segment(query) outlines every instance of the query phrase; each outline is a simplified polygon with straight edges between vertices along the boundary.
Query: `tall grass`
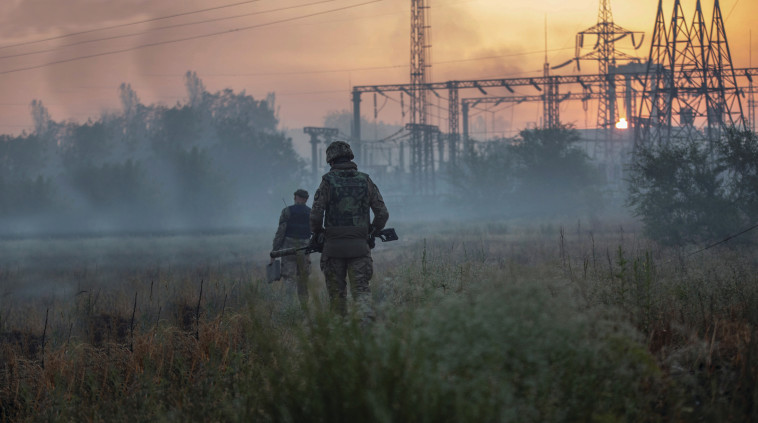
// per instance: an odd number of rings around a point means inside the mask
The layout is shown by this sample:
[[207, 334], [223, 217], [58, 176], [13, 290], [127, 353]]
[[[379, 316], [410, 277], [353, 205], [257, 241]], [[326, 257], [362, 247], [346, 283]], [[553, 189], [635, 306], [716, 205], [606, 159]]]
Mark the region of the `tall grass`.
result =
[[[311, 304], [307, 312], [276, 283], [268, 284], [261, 278], [268, 239], [254, 234], [208, 239], [130, 241], [118, 247], [80, 240], [76, 243], [88, 252], [112, 249], [107, 256], [77, 257], [84, 271], [63, 263], [63, 273], [80, 277], [65, 282], [77, 288], [60, 290], [54, 295], [31, 295], [18, 281], [30, 278], [24, 265], [0, 274], [3, 291], [0, 327], [0, 421], [150, 421], [154, 420], [320, 422], [357, 421], [490, 421], [513, 422], [590, 421], [745, 421], [755, 417], [757, 287], [756, 258], [751, 251], [721, 249], [694, 256], [660, 248], [635, 235], [633, 228], [511, 222], [461, 225], [448, 223], [415, 228], [398, 227], [403, 240], [375, 249], [376, 272], [372, 283], [376, 320], [367, 326], [357, 314], [344, 319], [329, 314], [321, 275], [311, 277]], [[47, 250], [48, 275], [56, 275], [56, 253], [70, 261], [70, 251], [62, 243], [57, 253]], [[203, 246], [185, 254], [189, 241]], [[45, 311], [50, 309], [50, 322], [44, 326]], [[46, 330], [45, 346], [39, 336]]]

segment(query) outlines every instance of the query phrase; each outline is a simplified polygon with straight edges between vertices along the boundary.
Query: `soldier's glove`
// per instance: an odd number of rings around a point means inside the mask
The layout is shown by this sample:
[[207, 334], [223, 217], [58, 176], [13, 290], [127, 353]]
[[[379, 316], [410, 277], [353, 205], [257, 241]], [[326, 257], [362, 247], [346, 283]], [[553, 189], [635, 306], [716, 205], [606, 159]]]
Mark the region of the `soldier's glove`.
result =
[[367, 241], [368, 243], [369, 248], [372, 249], [375, 247], [376, 243], [376, 238], [374, 233], [375, 231], [374, 227], [371, 224], [369, 227], [369, 233]]
[[323, 249], [324, 241], [324, 234], [323, 232], [319, 232], [317, 233], [313, 233], [311, 236], [309, 243], [309, 247], [313, 249], [315, 250], [313, 251], [320, 251]]

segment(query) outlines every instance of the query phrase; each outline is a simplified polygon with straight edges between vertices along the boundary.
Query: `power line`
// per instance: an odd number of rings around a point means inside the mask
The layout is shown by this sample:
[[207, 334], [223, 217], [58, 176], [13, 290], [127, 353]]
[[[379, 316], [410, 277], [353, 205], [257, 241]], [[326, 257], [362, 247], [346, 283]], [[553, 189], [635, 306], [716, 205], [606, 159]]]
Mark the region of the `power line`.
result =
[[98, 42], [138, 36], [150, 32], [187, 26], [196, 25], [244, 17], [276, 12], [311, 6], [336, 1], [338, 0], [322, 0], [316, 2], [285, 7], [241, 14], [226, 17], [216, 18], [170, 25], [138, 32], [80, 41], [72, 43], [61, 45], [51, 49], [41, 50], [30, 52], [11, 54], [0, 57], [2, 59], [20, 57], [56, 51], [62, 48], [67, 47]]
[[[204, 77], [241, 77], [256, 76], [289, 75], [316, 74], [350, 72], [388, 69], [403, 68], [408, 67], [408, 64], [391, 65], [367, 67], [317, 70], [299, 71], [269, 72], [242, 73], [224, 74], [204, 74]], [[432, 65], [444, 65], [452, 63], [466, 62], [509, 57], [514, 57], [542, 53], [545, 51], [530, 51], [528, 52], [516, 53], [505, 55], [478, 57], [465, 59], [461, 59], [433, 62]], [[167, 74], [148, 74], [148, 76], [169, 77], [179, 77], [183, 75]], [[527, 73], [539, 72], [538, 71], [529, 71], [513, 73], [508, 75], [519, 75]], [[553, 51], [569, 49], [573, 49], [573, 47], [565, 48], [550, 50]], [[501, 75], [495, 76], [500, 78]]]
[[[516, 53], [501, 55], [489, 56], [476, 58], [466, 59], [459, 59], [443, 61], [435, 62], [432, 64], [445, 64], [463, 62], [475, 60], [480, 60], [501, 58], [510, 57], [515, 57], [528, 55], [540, 53], [541, 54], [545, 52], [545, 50], [540, 50], [538, 51], [532, 51]], [[564, 48], [559, 48], [548, 50], [546, 51], [550, 52], [573, 49], [573, 47], [568, 47]]]
[[738, 4], [739, 4], [740, 0], [737, 0], [734, 5], [733, 5], [731, 9], [724, 20], [725, 21], [727, 21]]
[[698, 250], [688, 254], [687, 254], [686, 258], [693, 255], [704, 251], [719, 245], [725, 243], [730, 240], [744, 234], [757, 228], [758, 228], [758, 224], [756, 224], [735, 234], [730, 235], [720, 241], [716, 242]]
[[0, 75], [41, 68], [58, 64], [127, 52], [149, 47], [175, 43], [237, 32], [293, 21], [358, 7], [382, 1], [383, 0], [370, 0], [370, 1], [308, 14], [269, 22], [205, 34], [144, 44], [127, 48], [97, 53], [66, 59], [59, 60], [32, 66], [0, 71]]
[[[369, 67], [320, 70], [300, 71], [270, 72], [242, 73], [226, 74], [204, 74], [203, 77], [237, 77], [260, 76], [285, 75], [317, 74], [330, 73], [352, 72], [359, 71], [375, 70], [399, 68], [405, 68], [409, 66], [405, 64], [403, 65], [392, 65]], [[182, 75], [170, 74], [148, 74], [149, 76], [166, 77], [178, 77]]]
[[263, 0], [249, 0], [241, 2], [187, 12], [180, 13], [159, 17], [138, 21], [86, 30], [47, 38], [0, 46], [0, 49], [15, 47], [66, 38], [89, 33], [136, 25], [183, 16], [200, 13], [252, 3], [258, 2]]
[[[50, 41], [96, 32], [126, 27], [184, 16], [196, 14], [238, 6], [246, 4], [261, 2], [263, 0], [249, 0], [230, 4], [174, 14], [153, 18], [137, 21], [86, 30], [35, 40], [28, 41], [0, 46], [0, 50], [8, 48], [40, 43]], [[442, 4], [437, 7], [448, 6], [452, 4], [463, 3], [467, 3], [465, 1]], [[396, 15], [405, 12], [393, 12], [395, 13], [384, 14], [380, 16]], [[232, 18], [245, 16], [248, 14], [243, 14], [221, 19], [230, 19]], [[159, 29], [171, 28], [169, 27], [157, 28]], [[68, 46], [77, 44], [69, 44]], [[334, 0], [326, 0], [329, 1], [336, 1]], [[373, 19], [375, 16], [371, 16]]]

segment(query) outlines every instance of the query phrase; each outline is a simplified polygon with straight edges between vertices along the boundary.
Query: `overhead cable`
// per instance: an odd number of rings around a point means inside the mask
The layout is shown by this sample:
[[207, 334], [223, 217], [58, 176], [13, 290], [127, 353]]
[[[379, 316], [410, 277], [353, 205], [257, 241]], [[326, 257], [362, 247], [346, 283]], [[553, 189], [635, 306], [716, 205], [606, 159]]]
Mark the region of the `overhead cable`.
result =
[[58, 60], [42, 64], [0, 71], [0, 74], [6, 74], [36, 69], [69, 62], [133, 51], [144, 48], [181, 42], [237, 32], [269, 26], [281, 23], [294, 21], [316, 16], [358, 7], [382, 1], [383, 0], [373, 0], [356, 4], [298, 16], [274, 21], [216, 32], [169, 40], [148, 43], [126, 48], [81, 56], [65, 59]]
[[60, 35], [41, 39], [0, 46], [0, 49], [3, 49], [39, 43], [81, 35], [94, 32], [102, 31], [136, 25], [163, 20], [200, 13], [252, 3], [258, 2], [263, 0], [249, 0], [241, 2], [225, 5], [192, 11], [180, 13], [159, 17], [138, 21], [102, 27], [93, 29], [70, 33]]
[[691, 253], [687, 254], [686, 258], [687, 257], [697, 254], [719, 245], [725, 243], [730, 240], [744, 234], [757, 228], [758, 228], [758, 224], [757, 224], [750, 227], [735, 234], [727, 236], [727, 237], [720, 241], [716, 242], [698, 250]]
[[57, 51], [62, 48], [85, 44], [139, 36], [149, 32], [170, 29], [187, 26], [196, 25], [250, 16], [265, 14], [311, 6], [336, 1], [338, 0], [322, 0], [316, 2], [266, 10], [253, 12], [225, 17], [209, 19], [198, 21], [169, 25], [138, 32], [127, 34], [116, 35], [107, 37], [85, 40], [58, 46], [54, 48], [29, 52], [12, 54], [0, 56], [1, 59], [20, 57], [44, 53]]

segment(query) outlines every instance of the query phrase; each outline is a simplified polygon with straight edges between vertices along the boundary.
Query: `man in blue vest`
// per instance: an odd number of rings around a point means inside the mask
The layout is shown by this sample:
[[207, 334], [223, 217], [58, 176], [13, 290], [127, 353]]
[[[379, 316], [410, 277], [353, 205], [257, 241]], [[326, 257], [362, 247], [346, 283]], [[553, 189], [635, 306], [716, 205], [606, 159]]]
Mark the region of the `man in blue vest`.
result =
[[[373, 316], [369, 283], [373, 273], [373, 263], [367, 239], [371, 233], [383, 229], [390, 216], [378, 188], [367, 174], [358, 171], [350, 145], [343, 141], [335, 141], [328, 146], [326, 152], [326, 161], [331, 167], [330, 171], [322, 176], [322, 181], [314, 196], [313, 205], [310, 216], [310, 228], [315, 239], [323, 237], [324, 242], [321, 257], [320, 266], [324, 274], [332, 311], [344, 316], [347, 312], [347, 275], [350, 275], [350, 291], [363, 318], [370, 320]], [[370, 212], [374, 213], [374, 218], [371, 222]]]
[[[309, 219], [311, 208], [305, 205], [309, 196], [308, 192], [299, 188], [294, 194], [294, 204], [283, 209], [279, 219], [279, 225], [273, 243], [273, 251], [288, 248], [300, 248], [308, 245], [311, 232], [309, 224]], [[299, 252], [295, 255], [282, 257], [281, 274], [286, 291], [291, 296], [296, 289], [298, 297], [304, 309], [308, 306], [308, 282], [310, 271], [310, 256]]]

